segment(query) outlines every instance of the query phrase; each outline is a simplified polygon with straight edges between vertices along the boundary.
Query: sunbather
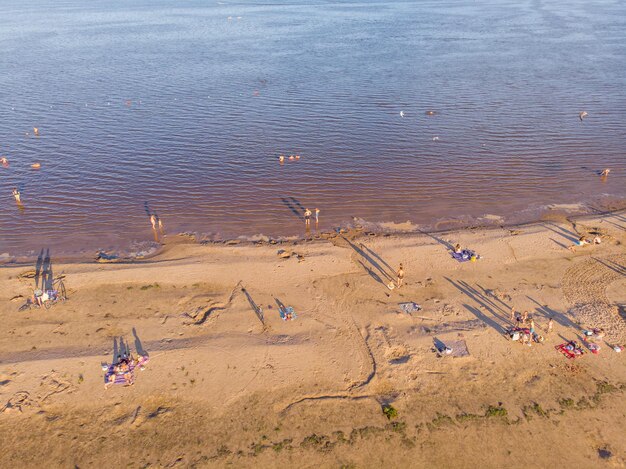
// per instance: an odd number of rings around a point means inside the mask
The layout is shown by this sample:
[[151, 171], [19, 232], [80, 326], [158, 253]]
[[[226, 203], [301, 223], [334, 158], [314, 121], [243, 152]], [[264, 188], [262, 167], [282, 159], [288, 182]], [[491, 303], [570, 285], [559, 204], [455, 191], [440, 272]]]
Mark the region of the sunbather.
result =
[[574, 245], [569, 246], [569, 248], [572, 252], [576, 252], [575, 251], [576, 246], [581, 247], [585, 246], [586, 244], [590, 244], [590, 243], [586, 238], [585, 236], [581, 236], [576, 242]]

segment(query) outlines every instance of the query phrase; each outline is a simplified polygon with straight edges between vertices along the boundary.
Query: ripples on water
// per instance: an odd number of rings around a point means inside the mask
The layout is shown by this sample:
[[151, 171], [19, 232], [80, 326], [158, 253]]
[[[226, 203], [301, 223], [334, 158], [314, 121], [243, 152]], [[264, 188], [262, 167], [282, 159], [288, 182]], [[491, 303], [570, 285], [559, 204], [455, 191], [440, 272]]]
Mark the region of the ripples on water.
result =
[[[500, 215], [512, 222], [538, 217], [536, 209], [547, 204], [620, 199], [626, 197], [626, 5], [622, 2], [483, 2], [477, 4], [458, 1], [261, 4], [256, 2], [229, 4], [142, 0], [135, 2], [9, 2], [1, 4], [0, 64], [0, 154], [9, 157], [10, 168], [0, 170], [0, 252], [18, 253], [50, 246], [66, 250], [105, 248], [152, 238], [145, 203], [162, 217], [169, 232], [189, 230], [231, 236], [242, 234], [301, 235], [304, 226], [282, 199], [321, 209], [321, 228], [329, 228], [355, 216], [368, 220], [406, 222], [432, 227], [438, 220], [454, 218], [469, 221], [486, 214]], [[12, 186], [20, 187], [25, 209], [19, 212], [11, 197]], [[278, 154], [301, 154], [301, 161], [278, 165]], [[611, 176], [603, 183], [594, 171], [611, 167]], [[590, 114], [582, 123], [577, 116], [582, 109]], [[36, 160], [43, 165], [38, 172], [28, 166]], [[32, 126], [40, 127], [40, 137], [32, 136]]]

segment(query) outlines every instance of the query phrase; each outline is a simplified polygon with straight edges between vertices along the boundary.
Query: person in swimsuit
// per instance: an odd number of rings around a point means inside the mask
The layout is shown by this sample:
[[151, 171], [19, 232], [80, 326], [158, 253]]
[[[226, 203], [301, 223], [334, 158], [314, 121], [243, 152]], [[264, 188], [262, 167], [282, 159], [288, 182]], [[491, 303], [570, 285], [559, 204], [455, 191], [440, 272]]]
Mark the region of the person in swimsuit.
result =
[[316, 224], [320, 223], [319, 222], [319, 214], [320, 212], [319, 208], [315, 208], [315, 216]]
[[310, 220], [312, 213], [308, 208], [306, 208], [304, 213], [305, 221], [305, 225], [310, 225]]
[[569, 247], [569, 249], [573, 252], [575, 252], [575, 247], [577, 246], [581, 247], [587, 245], [585, 244], [590, 244], [590, 243], [586, 238], [585, 236], [581, 236], [575, 244]]
[[609, 174], [611, 170], [607, 168], [602, 171], [600, 175], [603, 177], [607, 177]]
[[155, 230], [156, 232], [157, 219], [156, 215], [152, 214], [150, 217], [150, 219], [152, 226], [153, 230]]
[[405, 275], [402, 264], [400, 264], [397, 274], [397, 287], [399, 288], [403, 283], [404, 275]]
[[12, 192], [13, 195], [17, 203], [21, 203], [21, 195], [18, 189], [16, 188], [14, 188]]
[[550, 317], [548, 322], [547, 329], [547, 333], [551, 333], [553, 328], [553, 319], [554, 318]]
[[454, 252], [457, 254], [460, 254], [462, 252], [461, 245], [457, 243], [454, 248]]

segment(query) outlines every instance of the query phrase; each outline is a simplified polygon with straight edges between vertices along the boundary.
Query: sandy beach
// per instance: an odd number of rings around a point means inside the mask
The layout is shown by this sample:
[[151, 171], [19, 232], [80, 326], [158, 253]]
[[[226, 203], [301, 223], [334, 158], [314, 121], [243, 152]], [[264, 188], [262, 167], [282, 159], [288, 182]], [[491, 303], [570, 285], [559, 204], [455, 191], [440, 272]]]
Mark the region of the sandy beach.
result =
[[[32, 292], [37, 275], [35, 264], [5, 265], [0, 270], [0, 310], [4, 323], [0, 337], [0, 467], [100, 467], [110, 464], [131, 467], [469, 467], [626, 466], [625, 414], [626, 354], [613, 351], [613, 346], [626, 343], [626, 251], [626, 216], [623, 211], [569, 221], [549, 220], [520, 227], [404, 236], [370, 236], [358, 230], [330, 235], [329, 239], [287, 244], [202, 245], [171, 235], [157, 257], [130, 263], [64, 263], [49, 260], [55, 277], [62, 276], [70, 298], [47, 309], [17, 310]], [[134, 386], [114, 385], [105, 391], [102, 363], [111, 363], [127, 344], [132, 354], [150, 357], [144, 371], [136, 370]], [[505, 336], [512, 310], [528, 310], [545, 342], [526, 346]], [[554, 347], [570, 340], [582, 341], [582, 329], [604, 328], [600, 352], [569, 360]], [[476, 262], [457, 262], [447, 247], [457, 243], [481, 255]], [[567, 250], [580, 235], [602, 235], [602, 244]], [[406, 273], [403, 287], [391, 290], [387, 286], [401, 262]], [[279, 315], [279, 303], [294, 308], [296, 318], [284, 322]], [[402, 302], [414, 302], [422, 308], [409, 314], [398, 308]], [[451, 347], [452, 354], [436, 352], [437, 343]], [[549, 317], [554, 318], [554, 331], [546, 332]], [[392, 406], [395, 415], [385, 416], [384, 406]]]

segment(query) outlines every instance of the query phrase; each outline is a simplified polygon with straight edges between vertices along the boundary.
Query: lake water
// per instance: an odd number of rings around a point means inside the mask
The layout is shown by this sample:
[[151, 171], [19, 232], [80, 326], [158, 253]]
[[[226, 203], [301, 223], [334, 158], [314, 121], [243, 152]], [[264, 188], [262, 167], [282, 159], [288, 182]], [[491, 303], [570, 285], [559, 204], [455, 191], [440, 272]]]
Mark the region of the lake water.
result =
[[[626, 200], [626, 1], [464, 1], [299, 2], [117, 1], [1, 1], [0, 6], [0, 154], [9, 159], [9, 168], [0, 168], [0, 253], [23, 254], [49, 247], [55, 252], [92, 252], [100, 248], [128, 248], [153, 240], [148, 213], [157, 212], [169, 233], [192, 231], [223, 239], [241, 235], [295, 236], [304, 234], [302, 207], [321, 208], [320, 229], [329, 230], [356, 217], [371, 223], [405, 223], [427, 228], [478, 223], [502, 217], [508, 223], [537, 219], [549, 204], [583, 204], [585, 208], [614, 206]], [[279, 165], [278, 155], [299, 154], [300, 160]], [[16, 206], [10, 191], [18, 186], [24, 207]], [[605, 181], [595, 171], [613, 169]], [[29, 168], [34, 161], [42, 163], [39, 171]]]

